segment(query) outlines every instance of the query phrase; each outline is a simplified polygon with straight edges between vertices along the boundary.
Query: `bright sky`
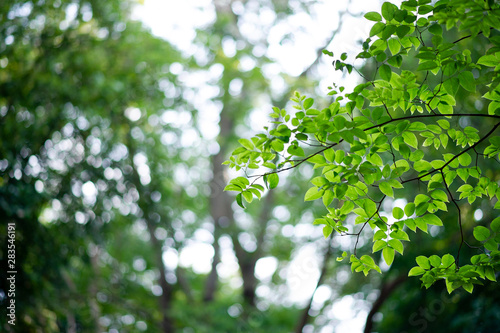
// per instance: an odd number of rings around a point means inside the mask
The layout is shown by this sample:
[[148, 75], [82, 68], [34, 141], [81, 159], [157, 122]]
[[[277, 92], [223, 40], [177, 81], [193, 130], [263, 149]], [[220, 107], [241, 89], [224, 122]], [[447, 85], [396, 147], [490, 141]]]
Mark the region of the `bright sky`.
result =
[[[286, 22], [274, 26], [275, 14], [270, 10], [260, 11], [259, 17], [253, 14], [245, 15], [244, 7], [240, 1], [233, 1], [232, 11], [243, 17], [240, 29], [245, 36], [260, 36], [262, 26], [270, 28], [267, 39], [270, 45], [267, 55], [276, 60], [275, 76], [278, 83], [280, 73], [298, 75], [316, 59], [315, 50], [323, 45], [333, 30], [339, 26], [338, 17], [335, 13], [345, 9], [349, 3], [349, 11], [354, 14], [364, 13], [380, 9], [380, 2], [371, 0], [318, 0], [312, 7], [313, 18], [299, 11]], [[142, 21], [152, 29], [153, 34], [164, 38], [175, 45], [187, 55], [195, 55], [201, 51], [193, 46], [194, 29], [210, 24], [215, 17], [214, 9], [211, 0], [145, 0], [144, 5], [138, 6], [133, 14], [134, 18]], [[303, 303], [310, 298], [319, 275], [319, 266], [318, 245], [310, 244], [297, 251], [293, 260], [285, 271], [288, 289], [286, 303]], [[370, 305], [352, 296], [346, 296], [334, 303], [331, 310], [325, 313], [329, 320], [335, 322], [335, 328], [327, 325], [320, 332], [354, 333], [362, 331], [365, 319]], [[173, 251], [167, 251], [164, 255], [164, 260], [172, 270], [178, 265], [192, 267], [195, 272], [206, 273], [210, 270], [210, 264], [213, 254], [211, 234], [205, 230], [195, 234], [191, 243], [178, 254]], [[338, 56], [345, 51], [352, 60], [361, 48], [356, 42], [365, 39], [372, 24], [362, 19], [345, 16], [343, 23], [343, 29], [327, 48]], [[229, 238], [223, 236], [220, 242], [222, 250], [222, 262], [218, 270], [219, 275], [234, 287], [241, 287], [241, 279], [238, 275], [238, 267]], [[256, 268], [256, 275], [263, 283], [257, 290], [257, 294], [264, 298], [272, 298], [269, 287], [265, 284], [277, 268], [277, 259], [270, 257], [259, 259]], [[326, 92], [326, 87], [335, 82], [348, 88], [356, 83], [355, 78], [348, 81], [333, 70], [330, 58], [324, 57], [325, 61], [320, 66], [319, 71], [324, 77], [320, 78], [320, 89]], [[214, 137], [217, 133], [218, 109], [207, 109], [203, 112], [207, 118], [207, 128], [203, 134], [206, 140]], [[334, 295], [334, 291], [328, 286], [322, 286], [314, 296], [313, 308], [319, 309], [325, 301]], [[280, 43], [283, 35], [290, 32], [294, 33], [293, 42]], [[230, 55], [232, 46], [228, 45], [223, 51]], [[255, 130], [260, 130], [263, 125], [256, 120]], [[211, 104], [199, 100], [199, 108]], [[299, 229], [293, 228], [289, 230], [291, 235], [298, 233]], [[200, 92], [210, 99], [210, 91]], [[312, 232], [321, 232], [320, 228], [315, 228]]]

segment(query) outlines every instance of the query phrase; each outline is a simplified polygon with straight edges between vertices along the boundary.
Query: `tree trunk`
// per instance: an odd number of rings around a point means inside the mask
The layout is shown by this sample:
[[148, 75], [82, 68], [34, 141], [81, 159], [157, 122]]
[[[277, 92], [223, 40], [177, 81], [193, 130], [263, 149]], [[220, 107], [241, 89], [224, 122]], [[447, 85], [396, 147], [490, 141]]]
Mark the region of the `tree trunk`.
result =
[[395, 289], [407, 279], [406, 275], [401, 275], [391, 282], [385, 283], [382, 286], [379, 297], [377, 299], [373, 304], [371, 309], [367, 317], [365, 325], [364, 333], [371, 333], [373, 326], [373, 317], [379, 310], [385, 301]]
[[327, 248], [323, 260], [321, 272], [317, 284], [313, 293], [312, 294], [307, 306], [304, 309], [295, 330], [296, 333], [302, 333], [303, 329], [307, 324], [310, 319], [309, 312], [311, 308], [314, 296], [317, 290], [323, 283], [326, 277], [327, 273], [327, 266], [332, 254], [332, 248], [331, 244], [332, 236], [330, 236], [328, 240]]

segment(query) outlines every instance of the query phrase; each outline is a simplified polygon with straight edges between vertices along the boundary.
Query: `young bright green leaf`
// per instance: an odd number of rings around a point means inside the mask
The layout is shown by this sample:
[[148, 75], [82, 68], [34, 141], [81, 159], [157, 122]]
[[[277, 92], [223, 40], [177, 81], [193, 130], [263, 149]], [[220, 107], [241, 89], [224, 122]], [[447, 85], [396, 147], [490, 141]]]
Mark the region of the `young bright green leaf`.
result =
[[304, 199], [304, 201], [310, 201], [318, 199], [322, 197], [324, 191], [320, 190], [316, 187], [311, 187], [306, 193]]
[[381, 273], [381, 271], [379, 267], [375, 263], [372, 257], [371, 257], [367, 255], [363, 255], [360, 259], [361, 262], [366, 266], [371, 269], [375, 269], [377, 272]]
[[311, 108], [312, 104], [313, 106], [314, 100], [313, 98], [308, 98], [304, 101], [303, 105], [305, 110], [306, 108], [306, 110], [310, 108]]
[[330, 225], [325, 225], [323, 228], [323, 234], [325, 238], [328, 238], [333, 231], [333, 227], [329, 226]]
[[325, 191], [322, 198], [324, 206], [327, 207], [331, 204], [335, 196], [333, 192], [334, 191], [329, 190], [325, 190]]
[[241, 145], [249, 150], [253, 150], [255, 147], [251, 140], [245, 139], [239, 139], [238, 141]]
[[399, 240], [410, 241], [409, 237], [407, 233], [401, 229], [397, 230], [396, 230], [390, 233], [390, 236], [395, 239]]
[[335, 160], [335, 150], [333, 148], [329, 148], [323, 152], [325, 159], [329, 162], [334, 162]]
[[374, 24], [370, 31], [370, 37], [374, 36], [378, 34], [384, 30], [386, 26], [385, 24], [381, 22], [378, 22]]
[[249, 203], [251, 203], [253, 200], [253, 194], [249, 191], [245, 191], [243, 192], [242, 193], [242, 194], [245, 200]]
[[233, 184], [228, 184], [224, 189], [224, 191], [234, 191], [241, 192], [242, 190], [242, 188]]
[[382, 16], [377, 12], [369, 12], [364, 15], [364, 16], [367, 20], [374, 21], [376, 21], [377, 22], [382, 20]]
[[416, 227], [417, 227], [426, 233], [428, 233], [428, 226], [424, 219], [422, 217], [418, 217], [414, 219], [414, 220]]
[[465, 152], [466, 153], [461, 154], [458, 158], [459, 162], [462, 166], [469, 166], [472, 161], [472, 160], [469, 154]]
[[269, 185], [269, 188], [271, 189], [276, 188], [279, 182], [279, 177], [276, 173], [272, 173], [267, 176], [267, 180]]
[[424, 222], [431, 225], [442, 226], [443, 224], [440, 218], [433, 214], [427, 214], [421, 217], [421, 220], [422, 218]]
[[416, 266], [411, 269], [408, 274], [409, 277], [415, 276], [419, 276], [425, 273], [425, 270], [421, 267]]
[[394, 207], [392, 213], [393, 217], [398, 220], [403, 218], [404, 216], [404, 212], [401, 208], [397, 207]]
[[378, 71], [381, 78], [386, 81], [390, 81], [392, 73], [390, 66], [383, 64], [379, 69], [379, 71]]
[[448, 254], [446, 254], [442, 257], [441, 261], [444, 267], [445, 266], [447, 268], [454, 264], [455, 263], [455, 259], [452, 255]]
[[295, 146], [291, 145], [287, 150], [287, 152], [291, 155], [302, 157], [305, 156], [305, 153], [303, 149], [299, 146]]
[[484, 241], [490, 237], [490, 230], [485, 227], [481, 226], [478, 226], [474, 228], [473, 233], [475, 239], [481, 242]]
[[398, 252], [402, 255], [403, 255], [404, 251], [404, 247], [402, 242], [400, 240], [396, 239], [392, 239], [388, 241], [388, 245]]
[[389, 266], [393, 263], [395, 254], [395, 250], [394, 249], [389, 247], [385, 247], [383, 250], [382, 255], [383, 253], [383, 257], [387, 265]]
[[427, 257], [423, 256], [418, 256], [416, 259], [417, 264], [424, 269], [430, 269], [430, 265], [429, 260]]
[[411, 202], [407, 204], [404, 209], [406, 216], [409, 217], [413, 215], [415, 210], [415, 204], [412, 202]]
[[500, 232], [500, 216], [496, 218], [491, 222], [490, 227], [493, 232]]
[[429, 261], [432, 266], [435, 267], [439, 267], [441, 264], [441, 259], [440, 257], [436, 255], [433, 255], [429, 257]]
[[372, 253], [373, 253], [377, 252], [387, 247], [387, 242], [383, 240], [378, 240], [373, 243]]
[[284, 144], [281, 140], [277, 139], [276, 139], [271, 142], [272, 149], [273, 148], [276, 152], [280, 152], [284, 150]]
[[382, 182], [379, 184], [379, 188], [382, 193], [390, 197], [394, 197], [394, 193], [392, 187], [386, 182]]
[[393, 55], [394, 55], [398, 54], [401, 48], [401, 45], [398, 39], [392, 38], [388, 40], [388, 45], [389, 49]]
[[405, 131], [407, 132], [403, 132], [402, 137], [403, 135], [404, 142], [416, 149], [418, 148], [418, 141], [414, 133], [413, 132]]

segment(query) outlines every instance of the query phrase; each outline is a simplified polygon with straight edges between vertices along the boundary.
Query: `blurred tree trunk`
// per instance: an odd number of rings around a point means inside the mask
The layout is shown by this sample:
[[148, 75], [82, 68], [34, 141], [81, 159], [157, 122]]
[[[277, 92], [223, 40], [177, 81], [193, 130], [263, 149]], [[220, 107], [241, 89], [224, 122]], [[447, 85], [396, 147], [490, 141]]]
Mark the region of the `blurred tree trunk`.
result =
[[297, 333], [301, 333], [309, 321], [311, 317], [309, 314], [312, 304], [314, 296], [317, 290], [323, 283], [327, 276], [328, 263], [330, 260], [332, 254], [332, 250], [331, 241], [333, 237], [331, 235], [328, 240], [326, 252], [323, 258], [322, 269], [316, 286], [306, 307], [303, 309], [302, 314], [297, 324], [295, 332]]
[[99, 306], [97, 302], [97, 294], [98, 290], [97, 281], [99, 281], [100, 276], [99, 269], [98, 260], [100, 249], [97, 245], [91, 245], [90, 254], [89, 253], [90, 258], [91, 268], [93, 273], [94, 279], [91, 279], [88, 291], [90, 295], [89, 301], [89, 305], [91, 313], [92, 318], [94, 322], [95, 328], [95, 332], [99, 333], [103, 331], [103, 327], [101, 327], [99, 320], [101, 316], [101, 312]]
[[[227, 152], [227, 143], [219, 142], [220, 148], [219, 152], [212, 157], [212, 178], [210, 182], [210, 186], [211, 192], [209, 202], [210, 213], [214, 224], [213, 238], [214, 237], [213, 243], [214, 255], [211, 270], [205, 284], [205, 289], [203, 299], [206, 302], [212, 301], [217, 288], [218, 281], [217, 266], [220, 262], [220, 247], [218, 241], [221, 234], [221, 228], [227, 227], [234, 218], [231, 206], [232, 199], [227, 193], [223, 191], [226, 181], [224, 175], [225, 169], [222, 163], [225, 161]], [[232, 132], [233, 122], [226, 117], [222, 118], [221, 114], [220, 129], [221, 141], [228, 141], [223, 139]]]
[[364, 333], [368, 333], [372, 332], [373, 326], [373, 319], [374, 315], [378, 312], [385, 301], [397, 287], [407, 280], [407, 275], [402, 275], [389, 282], [385, 282], [380, 289], [380, 294], [376, 300], [373, 304], [371, 309], [367, 317], [365, 325]]
[[146, 223], [150, 238], [151, 245], [153, 250], [154, 260], [159, 273], [158, 283], [162, 290], [162, 293], [159, 298], [160, 310], [162, 317], [161, 329], [165, 333], [169, 333], [174, 332], [174, 326], [169, 316], [169, 313], [173, 297], [173, 287], [166, 279], [166, 274], [167, 270], [163, 261], [163, 242], [156, 237], [156, 223], [150, 218], [151, 212], [149, 208], [150, 206], [147, 198], [150, 198], [150, 191], [141, 183], [139, 174], [133, 160], [136, 153], [136, 150], [133, 139], [129, 132], [127, 143], [129, 154], [130, 165], [133, 171], [131, 179], [133, 185], [139, 193], [138, 205], [143, 214], [143, 217]]

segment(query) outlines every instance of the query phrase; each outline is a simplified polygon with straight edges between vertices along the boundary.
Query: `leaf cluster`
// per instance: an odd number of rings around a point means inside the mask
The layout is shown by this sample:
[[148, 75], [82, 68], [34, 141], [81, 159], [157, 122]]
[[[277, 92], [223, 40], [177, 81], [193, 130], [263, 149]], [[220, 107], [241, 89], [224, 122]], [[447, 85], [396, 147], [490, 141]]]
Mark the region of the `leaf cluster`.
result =
[[[377, 68], [375, 77], [367, 78], [350, 92], [335, 85], [329, 88], [332, 102], [322, 109], [314, 99], [294, 92], [292, 110], [273, 108], [271, 127], [265, 127], [266, 132], [249, 139], [240, 139], [240, 146], [225, 163], [237, 170], [254, 171], [246, 176], [233, 179], [226, 189], [239, 192], [236, 199], [240, 206], [266, 193], [265, 187], [256, 183], [260, 179], [269, 190], [279, 185], [279, 174], [309, 162], [317, 172], [304, 196], [305, 201], [321, 200], [327, 213], [313, 222], [322, 226], [326, 238], [333, 232], [358, 238], [367, 225], [374, 232], [372, 253], [380, 251], [386, 264], [391, 266], [397, 253], [404, 254], [404, 242], [411, 242], [407, 231], [428, 233], [429, 226], [444, 226], [440, 216], [454, 209], [462, 241], [455, 256], [448, 253], [441, 256], [417, 257], [417, 266], [410, 271], [409, 276], [420, 276], [424, 286], [428, 287], [438, 280], [445, 279], [449, 292], [460, 287], [471, 292], [478, 279], [493, 280], [498, 269], [498, 252], [497, 221], [489, 228], [480, 225], [474, 229], [474, 237], [481, 245], [482, 254], [472, 257], [470, 265], [460, 266], [460, 249], [465, 243], [461, 207], [463, 198], [471, 205], [477, 198], [487, 198], [492, 209], [500, 209], [500, 189], [494, 177], [484, 174], [481, 163], [489, 160], [499, 163], [500, 140], [496, 132], [500, 124], [500, 38], [497, 31], [500, 26], [500, 5], [492, 1], [443, 0], [433, 3], [429, 0], [408, 0], [397, 6], [386, 1], [379, 12], [368, 12], [364, 18], [375, 22], [356, 59], [372, 62]], [[350, 259], [352, 270], [358, 272], [381, 271], [373, 257], [366, 255], [357, 258], [357, 242]], [[456, 104], [461, 94], [467, 94], [473, 99], [488, 104], [488, 113], [476, 111], [458, 112], [462, 107]], [[474, 60], [471, 51], [460, 44], [470, 38], [485, 38], [491, 47]], [[391, 216], [381, 211], [382, 203], [387, 198], [404, 197], [408, 203], [403, 207], [394, 207]], [[358, 71], [344, 52], [333, 64], [336, 70]], [[489, 123], [488, 130], [483, 132], [473, 125], [460, 126], [460, 118], [469, 123], [477, 119]], [[420, 184], [418, 193], [408, 194], [415, 184]], [[354, 224], [347, 223], [347, 217], [354, 215]], [[333, 51], [324, 51], [325, 56], [334, 57]]]

